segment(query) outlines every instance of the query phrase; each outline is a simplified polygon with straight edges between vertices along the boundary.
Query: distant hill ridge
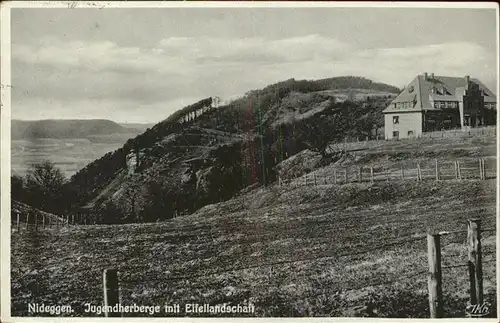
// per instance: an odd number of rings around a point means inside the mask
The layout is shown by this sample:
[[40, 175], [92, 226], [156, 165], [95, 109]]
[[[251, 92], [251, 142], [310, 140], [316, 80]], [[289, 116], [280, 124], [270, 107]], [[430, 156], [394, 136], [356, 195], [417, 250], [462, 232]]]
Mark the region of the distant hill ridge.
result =
[[45, 120], [28, 121], [20, 120], [12, 120], [11, 133], [12, 139], [32, 139], [49, 138], [62, 139], [87, 138], [88, 136], [105, 135], [120, 133], [138, 133], [142, 130], [123, 126], [115, 122], [105, 119], [49, 119]]

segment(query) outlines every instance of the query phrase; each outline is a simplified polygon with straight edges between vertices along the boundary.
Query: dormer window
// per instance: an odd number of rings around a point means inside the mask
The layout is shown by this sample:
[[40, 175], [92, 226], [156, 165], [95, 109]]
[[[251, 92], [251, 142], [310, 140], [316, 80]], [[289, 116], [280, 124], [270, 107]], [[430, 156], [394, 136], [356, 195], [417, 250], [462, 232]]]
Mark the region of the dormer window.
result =
[[435, 101], [434, 104], [434, 108], [438, 109], [442, 109], [446, 108], [446, 102], [442, 101]]
[[408, 87], [409, 94], [410, 92], [411, 94], [414, 90], [414, 85], [413, 87], [412, 85]]

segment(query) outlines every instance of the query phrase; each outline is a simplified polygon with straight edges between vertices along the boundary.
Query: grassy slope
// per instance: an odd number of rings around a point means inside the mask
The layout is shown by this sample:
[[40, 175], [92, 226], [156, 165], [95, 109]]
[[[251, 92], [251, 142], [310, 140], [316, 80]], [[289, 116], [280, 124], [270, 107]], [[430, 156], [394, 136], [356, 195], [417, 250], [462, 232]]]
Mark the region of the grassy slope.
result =
[[[355, 307], [370, 305], [377, 316], [410, 317], [427, 317], [426, 272], [427, 267], [425, 231], [429, 225], [441, 230], [465, 229], [467, 218], [481, 216], [485, 228], [495, 228], [495, 181], [453, 181], [429, 182], [401, 181], [310, 187], [273, 187], [255, 190], [223, 203], [207, 206], [194, 214], [158, 224], [84, 227], [58, 232], [21, 233], [12, 235], [12, 315], [26, 315], [26, 303], [35, 301], [50, 304], [73, 304], [79, 316], [84, 302], [102, 303], [101, 278], [103, 268], [115, 267], [121, 270], [123, 301], [128, 304], [161, 305], [166, 302], [183, 304], [190, 301], [217, 304], [228, 302], [241, 303], [248, 300], [256, 304], [256, 316], [350, 316], [367, 314]], [[467, 299], [468, 277], [465, 267], [443, 269], [446, 316], [462, 316]], [[495, 303], [495, 232], [483, 233], [485, 294], [488, 301]], [[466, 233], [443, 237], [443, 266], [464, 265], [466, 260]], [[442, 153], [439, 158], [451, 162], [460, 153], [472, 149], [475, 156], [491, 156], [495, 149], [494, 141], [482, 140], [472, 148], [471, 143], [448, 140], [447, 145], [449, 153]], [[368, 159], [356, 158], [346, 164], [395, 162], [390, 157], [375, 154]], [[394, 153], [407, 151], [411, 142], [386, 143], [385, 150]], [[419, 152], [414, 143], [415, 151], [406, 157], [412, 161]], [[426, 150], [433, 143], [424, 141]]]

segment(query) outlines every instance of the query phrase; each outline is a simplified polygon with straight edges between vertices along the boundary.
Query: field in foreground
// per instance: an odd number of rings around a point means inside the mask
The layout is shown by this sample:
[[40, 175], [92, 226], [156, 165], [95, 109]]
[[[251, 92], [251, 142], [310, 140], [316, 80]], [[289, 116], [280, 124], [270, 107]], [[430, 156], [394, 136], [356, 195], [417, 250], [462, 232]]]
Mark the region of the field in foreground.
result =
[[[428, 317], [428, 307], [426, 278], [427, 266], [425, 231], [430, 226], [440, 230], [465, 229], [467, 218], [482, 217], [484, 228], [495, 228], [495, 181], [462, 180], [439, 181], [401, 181], [309, 187], [272, 187], [252, 191], [226, 202], [208, 206], [189, 216], [180, 217], [166, 223], [127, 225], [73, 227], [59, 231], [21, 232], [12, 234], [12, 315], [27, 315], [27, 304], [31, 302], [50, 304], [72, 304], [76, 316], [87, 316], [83, 311], [83, 303], [102, 304], [102, 271], [106, 268], [120, 269], [123, 304], [154, 305], [195, 303], [230, 304], [252, 302], [256, 307], [255, 316], [341, 316]], [[447, 317], [463, 317], [468, 295], [466, 233], [443, 236], [443, 289], [445, 296], [445, 313]], [[495, 232], [484, 232], [483, 239], [485, 300], [492, 303], [496, 314]]]

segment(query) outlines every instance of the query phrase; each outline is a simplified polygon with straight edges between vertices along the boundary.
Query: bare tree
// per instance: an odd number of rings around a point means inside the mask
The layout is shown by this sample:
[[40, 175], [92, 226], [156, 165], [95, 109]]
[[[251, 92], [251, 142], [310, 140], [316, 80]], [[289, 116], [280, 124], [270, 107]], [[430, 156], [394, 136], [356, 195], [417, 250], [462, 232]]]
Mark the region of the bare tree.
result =
[[59, 211], [61, 206], [59, 203], [61, 201], [63, 190], [63, 186], [65, 182], [65, 178], [60, 169], [56, 167], [52, 162], [45, 160], [40, 163], [32, 165], [29, 169], [25, 177], [25, 186], [29, 199], [29, 203], [33, 205], [48, 211]]

